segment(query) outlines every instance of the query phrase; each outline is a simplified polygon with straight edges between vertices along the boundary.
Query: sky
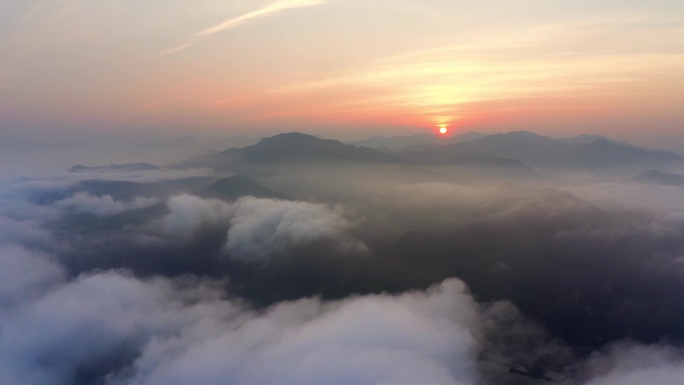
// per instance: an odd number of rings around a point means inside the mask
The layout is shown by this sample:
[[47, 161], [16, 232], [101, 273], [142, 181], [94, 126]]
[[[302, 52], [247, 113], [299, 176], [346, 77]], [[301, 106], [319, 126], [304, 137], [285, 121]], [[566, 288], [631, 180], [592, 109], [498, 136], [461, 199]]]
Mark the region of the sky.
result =
[[444, 124], [454, 131], [498, 132], [523, 129], [554, 136], [596, 133], [656, 146], [684, 145], [684, 2], [677, 0], [555, 0], [484, 0], [480, 1], [422, 0], [4, 0], [0, 1], [0, 139], [3, 143], [70, 140], [66, 138], [138, 136], [148, 138], [166, 138], [189, 133], [197, 136], [264, 135], [295, 130], [342, 138], [429, 132]]

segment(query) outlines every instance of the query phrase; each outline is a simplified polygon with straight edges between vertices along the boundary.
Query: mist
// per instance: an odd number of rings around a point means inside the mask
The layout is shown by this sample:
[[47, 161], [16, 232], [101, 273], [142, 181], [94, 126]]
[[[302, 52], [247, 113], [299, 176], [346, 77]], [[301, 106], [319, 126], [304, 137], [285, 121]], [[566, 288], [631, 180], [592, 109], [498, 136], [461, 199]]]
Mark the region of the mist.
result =
[[340, 383], [534, 384], [540, 381], [573, 384], [672, 384], [682, 373], [684, 266], [684, 205], [676, 177], [661, 184], [623, 177], [624, 168], [612, 174], [610, 166], [595, 174], [571, 168], [556, 174], [494, 155], [418, 159], [311, 137], [287, 134], [267, 140], [268, 153], [257, 145], [194, 157], [171, 165], [110, 165], [106, 162], [71, 171], [15, 174], [0, 181], [0, 380], [4, 384], [87, 384], [236, 383], [335, 384]]

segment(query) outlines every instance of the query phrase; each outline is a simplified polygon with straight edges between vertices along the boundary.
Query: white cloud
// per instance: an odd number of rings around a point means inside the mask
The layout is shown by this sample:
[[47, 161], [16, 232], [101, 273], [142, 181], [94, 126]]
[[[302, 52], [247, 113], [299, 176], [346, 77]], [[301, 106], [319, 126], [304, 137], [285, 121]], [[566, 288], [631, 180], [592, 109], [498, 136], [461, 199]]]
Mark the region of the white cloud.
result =
[[321, 241], [328, 241], [337, 249], [349, 251], [365, 251], [365, 246], [360, 242], [355, 240], [347, 234], [352, 225], [343, 215], [341, 209], [332, 209], [323, 205], [301, 202], [280, 201], [247, 197], [237, 201], [234, 206], [234, 214], [231, 220], [231, 227], [228, 231], [228, 240], [225, 246], [226, 251], [237, 256], [247, 258], [260, 258], [273, 253], [281, 253], [291, 251], [294, 247]]
[[25, 297], [23, 305], [6, 314], [2, 314], [0, 350], [0, 380], [3, 384], [52, 385], [77, 383], [76, 376], [77, 372], [104, 370], [103, 376], [121, 360], [136, 354], [137, 350], [153, 337], [160, 338], [168, 337], [182, 329], [184, 325], [191, 324], [211, 315], [212, 295], [196, 298], [190, 302], [204, 301], [201, 306], [184, 302], [183, 296], [174, 296], [175, 290], [172, 281], [158, 280], [142, 281], [117, 272], [107, 272], [83, 277], [43, 293], [38, 299], [32, 300]]
[[185, 327], [179, 337], [156, 340], [147, 346], [131, 372], [121, 376], [113, 383], [137, 385], [201, 383], [206, 385], [232, 383], [271, 384], [410, 384], [421, 382], [452, 385], [473, 383], [476, 342], [470, 330], [477, 324], [476, 306], [459, 281], [449, 281], [427, 292], [411, 293], [395, 297], [382, 295], [355, 298], [339, 302], [326, 303], [313, 299], [281, 304], [260, 315], [245, 312], [234, 318], [208, 320]]
[[224, 222], [228, 223], [228, 220], [232, 214], [232, 209], [230, 205], [219, 200], [205, 199], [189, 195], [181, 195], [170, 198], [167, 204], [171, 212], [161, 220], [162, 230], [168, 234], [180, 236], [189, 236], [203, 224], [214, 224]]
[[653, 345], [650, 346], [624, 343], [615, 345], [609, 350], [607, 354], [594, 357], [589, 363], [591, 380], [587, 381], [584, 385], [670, 385], [680, 383], [684, 377], [684, 361], [682, 357], [682, 352], [670, 347]]
[[5, 307], [18, 304], [43, 294], [47, 289], [62, 281], [66, 275], [63, 269], [57, 263], [50, 261], [48, 257], [42, 253], [30, 251], [22, 247], [14, 245], [0, 245], [0, 283], [0, 312]]
[[248, 259], [257, 259], [272, 255], [287, 253], [299, 246], [304, 246], [324, 241], [334, 251], [366, 252], [366, 247], [363, 243], [355, 239], [349, 234], [353, 224], [345, 217], [342, 208], [333, 208], [319, 204], [244, 197], [232, 204], [212, 199], [205, 199], [188, 195], [179, 195], [171, 198], [168, 202], [170, 213], [160, 220], [160, 226], [163, 233], [176, 236], [189, 237], [203, 225], [223, 225], [226, 229], [228, 238], [224, 250], [232, 256]]
[[296, 8], [313, 6], [325, 3], [325, 0], [281, 0], [255, 10], [227, 20], [221, 23], [205, 29], [192, 36], [188, 41], [162, 53], [162, 55], [166, 55], [174, 53], [190, 47], [194, 45], [198, 42], [222, 31], [248, 23], [256, 19], [275, 14], [287, 10]]
[[105, 217], [115, 215], [130, 209], [137, 209], [147, 207], [155, 204], [159, 202], [158, 198], [144, 197], [137, 197], [131, 201], [122, 201], [113, 199], [111, 195], [95, 196], [85, 192], [80, 192], [69, 197], [54, 203], [55, 206], [68, 212], [73, 213], [90, 213]]

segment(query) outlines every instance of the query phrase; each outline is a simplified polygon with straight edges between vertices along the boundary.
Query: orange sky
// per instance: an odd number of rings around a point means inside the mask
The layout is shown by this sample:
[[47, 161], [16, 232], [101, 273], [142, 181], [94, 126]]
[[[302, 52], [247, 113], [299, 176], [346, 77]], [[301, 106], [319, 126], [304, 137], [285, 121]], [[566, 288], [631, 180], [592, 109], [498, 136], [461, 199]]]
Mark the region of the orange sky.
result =
[[523, 128], [555, 136], [598, 132], [625, 139], [684, 138], [684, 1], [575, 1], [521, 0], [472, 2], [440, 0], [276, 0], [266, 1], [164, 0], [135, 1], [41, 0], [11, 0], [0, 7], [0, 130], [10, 136], [69, 133], [82, 134], [144, 132], [162, 137], [195, 130], [199, 135], [268, 134], [288, 128], [342, 137], [414, 132], [446, 124], [456, 130], [504, 131]]

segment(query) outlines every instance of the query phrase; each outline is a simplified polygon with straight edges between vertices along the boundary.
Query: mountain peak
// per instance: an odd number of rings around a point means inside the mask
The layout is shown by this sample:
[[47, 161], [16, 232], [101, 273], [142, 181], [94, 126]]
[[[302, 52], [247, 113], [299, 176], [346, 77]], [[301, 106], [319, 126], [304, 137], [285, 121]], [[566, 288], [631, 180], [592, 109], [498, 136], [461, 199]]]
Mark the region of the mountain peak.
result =
[[553, 138], [546, 136], [541, 135], [528, 131], [521, 130], [519, 131], [512, 131], [504, 133], [500, 133], [493, 135], [484, 137], [478, 140], [487, 140], [492, 139], [496, 140], [519, 141], [524, 141], [528, 142], [533, 141], [533, 143], [548, 142], [556, 142]]
[[294, 132], [277, 135], [263, 139], [255, 145], [244, 148], [241, 152], [246, 158], [257, 161], [304, 161], [308, 160], [315, 161], [346, 161], [365, 162], [370, 161], [397, 162], [396, 158], [375, 151], [365, 147], [358, 147], [330, 139], [322, 139], [312, 135]]
[[261, 139], [257, 144], [239, 149], [235, 148], [226, 150], [220, 153], [188, 159], [182, 164], [234, 171], [243, 170], [247, 167], [272, 163], [300, 163], [313, 165], [323, 163], [406, 163], [403, 159], [364, 147], [358, 147], [330, 139], [322, 139], [315, 136], [296, 132], [276, 135], [268, 138]]
[[604, 156], [607, 151], [623, 154], [637, 154], [653, 158], [659, 158], [665, 160], [681, 160], [682, 158], [676, 154], [665, 150], [636, 147], [631, 145], [618, 143], [604, 137], [596, 139], [589, 143], [582, 146], [579, 150], [590, 151], [603, 151]]
[[285, 143], [306, 142], [310, 143], [312, 142], [323, 141], [325, 140], [312, 135], [299, 132], [290, 132], [274, 135], [274, 136], [261, 139], [258, 144], [269, 143]]
[[654, 169], [650, 170], [646, 170], [642, 172], [630, 180], [642, 183], [657, 184], [661, 185], [674, 186], [684, 186], [684, 175], [675, 174], [667, 173]]
[[619, 146], [616, 144], [604, 137], [598, 137], [590, 142], [589, 144], [591, 145], [602, 146]]
[[[583, 144], [587, 144], [599, 139], [604, 139], [610, 142], [617, 143], [617, 142], [613, 140], [602, 135], [594, 134], [583, 134], [575, 136], [558, 139], [566, 143], [573, 144], [577, 144], [579, 145]], [[625, 144], [627, 143], [618, 143], [621, 144]]]
[[529, 131], [523, 130], [519, 130], [515, 131], [511, 131], [506, 134], [515, 135], [519, 135], [536, 136], [541, 136], [537, 134]]

